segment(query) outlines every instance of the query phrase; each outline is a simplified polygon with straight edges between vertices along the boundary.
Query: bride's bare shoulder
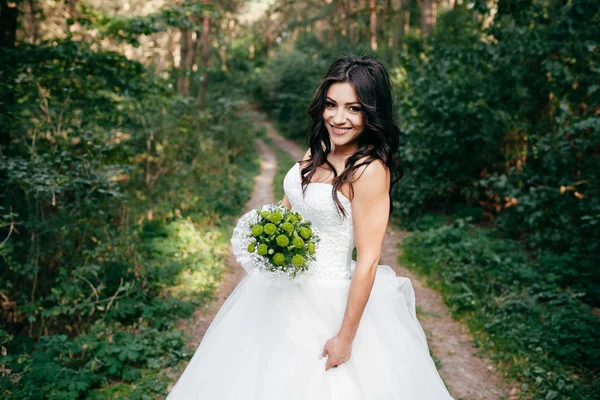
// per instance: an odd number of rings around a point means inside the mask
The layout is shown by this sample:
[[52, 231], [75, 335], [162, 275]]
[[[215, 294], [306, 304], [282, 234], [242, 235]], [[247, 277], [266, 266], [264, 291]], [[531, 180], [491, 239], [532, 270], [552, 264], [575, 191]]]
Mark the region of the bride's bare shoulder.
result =
[[386, 191], [389, 191], [390, 179], [390, 172], [388, 167], [381, 159], [375, 159], [367, 164], [361, 165], [367, 158], [366, 156], [355, 163], [360, 166], [353, 172], [353, 178], [352, 182], [355, 187], [358, 185], [358, 187], [367, 186], [371, 188], [375, 185], [385, 187]]

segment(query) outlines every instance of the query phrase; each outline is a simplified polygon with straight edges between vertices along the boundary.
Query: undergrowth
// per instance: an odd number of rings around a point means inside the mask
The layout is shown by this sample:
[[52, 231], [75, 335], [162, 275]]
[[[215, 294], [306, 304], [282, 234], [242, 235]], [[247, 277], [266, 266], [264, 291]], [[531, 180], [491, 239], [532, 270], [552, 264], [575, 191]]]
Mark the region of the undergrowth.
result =
[[504, 238], [498, 238], [494, 231], [476, 228], [464, 219], [459, 219], [452, 223], [412, 233], [402, 243], [402, 257], [404, 264], [429, 278], [430, 284], [440, 291], [454, 316], [467, 322], [475, 339], [474, 345], [482, 353], [494, 360], [505, 374], [521, 383], [520, 397], [524, 399], [566, 399], [588, 400], [600, 398], [600, 384], [597, 379], [600, 368], [600, 320], [591, 307], [580, 300], [584, 293], [558, 287], [540, 264], [546, 258], [532, 259], [519, 242]]

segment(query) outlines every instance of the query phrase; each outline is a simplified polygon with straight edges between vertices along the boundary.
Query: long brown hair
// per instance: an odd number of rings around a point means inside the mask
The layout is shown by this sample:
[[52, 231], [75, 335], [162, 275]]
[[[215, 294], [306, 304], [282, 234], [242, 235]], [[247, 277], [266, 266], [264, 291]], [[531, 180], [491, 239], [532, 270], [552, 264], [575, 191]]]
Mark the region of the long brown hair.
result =
[[[402, 177], [403, 173], [400, 163], [399, 146], [399, 138], [400, 132], [394, 120], [391, 86], [388, 74], [382, 63], [370, 56], [346, 56], [337, 59], [330, 66], [315, 93], [311, 104], [307, 111], [311, 118], [307, 139], [311, 154], [310, 158], [303, 162], [308, 165], [301, 168], [303, 194], [318, 167], [326, 163], [334, 174], [332, 185], [332, 196], [340, 212], [345, 217], [346, 213], [338, 198], [338, 190], [345, 183], [349, 183], [351, 200], [354, 196], [351, 178], [355, 170], [364, 165], [369, 165], [374, 159], [380, 159], [391, 171], [390, 198], [393, 189]], [[363, 132], [358, 137], [358, 150], [346, 159], [344, 170], [338, 176], [334, 167], [327, 159], [331, 146], [328, 132], [322, 116], [325, 105], [327, 92], [332, 83], [349, 82], [353, 87], [361, 104], [365, 125]], [[390, 201], [389, 213], [391, 213], [394, 202]], [[362, 158], [366, 159], [357, 164]]]

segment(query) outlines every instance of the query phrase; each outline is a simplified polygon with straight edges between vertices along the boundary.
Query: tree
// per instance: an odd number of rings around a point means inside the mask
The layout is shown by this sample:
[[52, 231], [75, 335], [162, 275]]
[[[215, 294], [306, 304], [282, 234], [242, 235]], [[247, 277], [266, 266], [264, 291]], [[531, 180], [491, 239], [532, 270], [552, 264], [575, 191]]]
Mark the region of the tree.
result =
[[404, 8], [403, 17], [403, 32], [406, 33], [409, 31], [410, 25], [410, 15], [411, 17], [410, 10], [410, 1], [412, 0], [403, 0], [403, 10]]
[[392, 44], [393, 54], [393, 58], [396, 59], [400, 42], [403, 35], [403, 4], [402, 0], [391, 0], [392, 13], [391, 24], [391, 30], [390, 35]]
[[189, 94], [190, 84], [190, 76], [192, 72], [194, 62], [200, 40], [198, 32], [189, 27], [185, 27], [180, 30], [181, 39], [180, 44], [180, 64], [179, 68], [181, 75], [177, 82], [178, 92], [182, 95], [186, 96]]
[[435, 2], [434, 0], [421, 0], [421, 19], [420, 23], [422, 35], [426, 35], [430, 33], [434, 22], [433, 10]]
[[[206, 94], [208, 87], [208, 71], [210, 52], [210, 11], [204, 11], [204, 15], [202, 31], [203, 42], [202, 51], [202, 61], [203, 69], [202, 80], [199, 92], [199, 105], [201, 110], [205, 109], [206, 103]], [[204, 0], [204, 4], [208, 4], [210, 0]]]
[[376, 51], [378, 47], [377, 38], [377, 19], [376, 4], [376, 0], [369, 0], [370, 16], [370, 44], [372, 51]]
[[4, 153], [10, 144], [10, 130], [7, 125], [9, 121], [4, 121], [2, 117], [7, 116], [6, 108], [11, 106], [14, 102], [13, 84], [14, 80], [14, 64], [15, 58], [10, 56], [7, 50], [13, 49], [15, 45], [18, 16], [19, 14], [17, 4], [8, 2], [7, 0], [0, 0], [0, 59], [3, 59], [0, 74], [5, 76], [2, 78], [8, 83], [0, 96], [0, 154]]

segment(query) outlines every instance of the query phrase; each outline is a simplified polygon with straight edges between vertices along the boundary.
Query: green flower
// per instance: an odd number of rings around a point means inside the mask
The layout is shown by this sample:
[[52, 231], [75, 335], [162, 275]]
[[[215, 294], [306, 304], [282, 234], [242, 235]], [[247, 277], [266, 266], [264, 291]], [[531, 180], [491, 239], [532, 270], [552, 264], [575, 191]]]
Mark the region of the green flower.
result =
[[250, 243], [247, 248], [248, 252], [253, 253], [255, 250], [255, 245], [254, 243]]
[[292, 224], [297, 222], [298, 220], [298, 218], [294, 215], [290, 215], [289, 218], [289, 222], [292, 223]]
[[289, 238], [286, 236], [282, 234], [283, 235], [278, 235], [276, 239], [277, 244], [281, 247], [284, 247], [288, 245], [289, 243]]
[[298, 221], [302, 221], [303, 219], [302, 215], [298, 214], [297, 217]]
[[258, 247], [258, 254], [262, 256], [266, 255], [268, 250], [268, 248], [266, 244], [260, 244]]
[[294, 237], [292, 241], [292, 243], [296, 248], [300, 248], [304, 246], [304, 240], [300, 237]]
[[289, 222], [286, 222], [282, 224], [282, 229], [288, 233], [291, 233], [294, 229], [293, 224]]
[[304, 227], [300, 229], [299, 233], [302, 238], [307, 239], [312, 235], [312, 230], [311, 232], [310, 228]]
[[308, 245], [308, 250], [309, 254], [314, 254], [315, 252], [315, 247], [314, 243], [309, 242]]
[[281, 265], [284, 263], [285, 259], [284, 255], [281, 253], [275, 253], [275, 254], [273, 257], [273, 262], [277, 265]]
[[292, 258], [292, 264], [295, 266], [301, 266], [304, 262], [304, 258], [300, 255], [294, 255]]
[[263, 226], [259, 224], [257, 224], [252, 227], [252, 233], [254, 236], [258, 236], [262, 234], [263, 232]]
[[282, 214], [278, 212], [273, 212], [269, 217], [269, 221], [273, 223], [277, 223], [281, 221], [283, 218]]
[[264, 232], [269, 235], [270, 235], [276, 232], [277, 228], [274, 224], [270, 223], [267, 223], [264, 227]]
[[271, 212], [264, 210], [266, 211], [263, 211], [260, 213], [261, 217], [265, 218], [269, 217], [270, 213]]

